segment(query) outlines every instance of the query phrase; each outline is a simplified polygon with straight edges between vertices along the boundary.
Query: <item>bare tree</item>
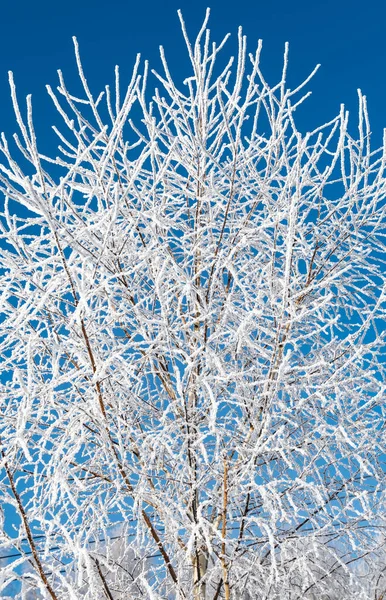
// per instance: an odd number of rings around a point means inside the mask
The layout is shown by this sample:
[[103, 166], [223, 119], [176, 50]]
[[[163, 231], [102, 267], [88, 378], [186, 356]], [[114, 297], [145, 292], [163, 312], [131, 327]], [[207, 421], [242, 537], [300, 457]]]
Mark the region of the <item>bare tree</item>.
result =
[[366, 99], [360, 92], [358, 137], [351, 137], [346, 109], [328, 123], [304, 134], [297, 129], [294, 113], [308, 95], [302, 91], [312, 75], [291, 91], [286, 85], [288, 46], [279, 83], [269, 86], [259, 68], [261, 41], [254, 55], [247, 53], [246, 40], [239, 29], [237, 60], [222, 64], [218, 56], [226, 41], [211, 43], [207, 26], [209, 11], [193, 45], [180, 18], [192, 70], [180, 89], [172, 77], [161, 48], [162, 74], [154, 73], [161, 87], [148, 93], [148, 64], [141, 70], [139, 56], [124, 96], [117, 67], [114, 88], [94, 97], [83, 72], [76, 40], [75, 51], [84, 97], [76, 98], [67, 88], [61, 71], [57, 91], [46, 86], [64, 125], [55, 127], [61, 155], [53, 160], [38, 150], [29, 95], [24, 117], [10, 73], [12, 101], [20, 133], [14, 137], [21, 159], [16, 159], [3, 133], [1, 140], [0, 186], [4, 200], [0, 216], [1, 368], [1, 497], [5, 516], [1, 536], [3, 564], [0, 588], [4, 597], [15, 581], [14, 598], [78, 599], [125, 598], [217, 600], [331, 598], [332, 589], [342, 597], [370, 598], [369, 585], [353, 566], [373, 553], [385, 516], [384, 308], [385, 147], [372, 151]]

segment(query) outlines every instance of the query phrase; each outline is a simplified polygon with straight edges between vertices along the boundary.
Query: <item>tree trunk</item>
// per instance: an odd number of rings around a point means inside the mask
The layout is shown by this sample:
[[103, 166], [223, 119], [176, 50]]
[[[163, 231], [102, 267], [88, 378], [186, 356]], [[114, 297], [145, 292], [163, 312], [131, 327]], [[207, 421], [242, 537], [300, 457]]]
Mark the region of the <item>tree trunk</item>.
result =
[[205, 575], [207, 570], [208, 562], [207, 556], [202, 548], [197, 550], [193, 558], [193, 575], [194, 579], [193, 600], [206, 600], [206, 590]]

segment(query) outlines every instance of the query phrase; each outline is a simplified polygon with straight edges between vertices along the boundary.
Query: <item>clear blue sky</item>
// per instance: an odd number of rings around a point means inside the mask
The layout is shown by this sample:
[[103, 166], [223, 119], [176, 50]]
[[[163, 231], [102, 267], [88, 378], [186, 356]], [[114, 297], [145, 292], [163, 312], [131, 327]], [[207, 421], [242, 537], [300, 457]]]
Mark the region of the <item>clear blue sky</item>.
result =
[[345, 103], [354, 118], [356, 111], [356, 90], [359, 86], [368, 98], [374, 141], [380, 144], [382, 128], [386, 126], [386, 4], [381, 0], [322, 0], [280, 0], [260, 2], [255, 0], [191, 0], [138, 1], [124, 0], [67, 0], [63, 2], [42, 0], [1, 0], [0, 72], [0, 129], [9, 134], [15, 131], [8, 88], [7, 71], [13, 69], [20, 97], [32, 92], [38, 132], [49, 131], [51, 122], [47, 108], [51, 104], [44, 87], [46, 83], [57, 85], [56, 69], [62, 68], [70, 85], [76, 74], [71, 36], [77, 35], [88, 80], [95, 91], [100, 91], [106, 83], [112, 83], [114, 64], [120, 64], [122, 76], [128, 74], [137, 51], [158, 67], [158, 46], [163, 43], [175, 74], [187, 75], [184, 48], [176, 12], [181, 7], [189, 32], [195, 34], [208, 5], [212, 8], [210, 27], [217, 40], [230, 30], [235, 41], [238, 25], [242, 25], [248, 37], [250, 50], [254, 50], [258, 37], [264, 40], [263, 67], [268, 81], [275, 82], [279, 74], [284, 43], [290, 41], [290, 83], [298, 82], [310, 72], [317, 62], [323, 66], [310, 86], [313, 96], [299, 116], [306, 130], [335, 116], [341, 102]]
[[289, 78], [291, 87], [305, 78], [318, 62], [323, 66], [307, 89], [313, 90], [313, 96], [298, 115], [307, 130], [333, 118], [338, 112], [341, 103], [345, 103], [352, 116], [352, 127], [356, 127], [357, 88], [367, 95], [372, 129], [375, 143], [380, 145], [386, 121], [386, 6], [385, 0], [233, 0], [104, 0], [0, 0], [0, 130], [10, 135], [16, 130], [9, 93], [7, 71], [13, 70], [20, 98], [32, 92], [35, 118], [38, 133], [49, 133], [51, 124], [50, 101], [45, 89], [45, 84], [57, 85], [57, 68], [62, 69], [71, 91], [77, 75], [71, 36], [77, 35], [87, 78], [92, 89], [97, 93], [108, 83], [113, 83], [114, 65], [120, 64], [122, 81], [128, 76], [137, 51], [150, 61], [153, 67], [159, 68], [158, 47], [163, 44], [173, 71], [178, 77], [188, 75], [186, 55], [176, 10], [182, 8], [188, 30], [194, 38], [208, 5], [212, 9], [210, 25], [214, 37], [219, 40], [228, 32], [233, 33], [230, 48], [234, 50], [238, 24], [242, 25], [252, 52], [258, 39], [263, 38], [263, 69], [268, 81], [274, 83], [280, 76], [284, 43], [290, 42]]

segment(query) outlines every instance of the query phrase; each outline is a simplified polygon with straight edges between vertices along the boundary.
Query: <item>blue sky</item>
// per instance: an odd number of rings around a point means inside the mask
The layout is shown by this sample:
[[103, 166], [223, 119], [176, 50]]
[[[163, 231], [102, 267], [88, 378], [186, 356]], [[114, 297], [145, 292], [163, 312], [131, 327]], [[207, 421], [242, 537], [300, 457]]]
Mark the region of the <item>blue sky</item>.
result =
[[76, 70], [71, 37], [77, 35], [86, 73], [93, 90], [100, 91], [106, 83], [113, 83], [113, 68], [117, 62], [121, 66], [122, 82], [127, 78], [138, 50], [154, 66], [159, 67], [158, 46], [163, 43], [174, 74], [187, 76], [186, 56], [176, 11], [182, 9], [189, 32], [194, 36], [209, 4], [212, 10], [210, 25], [214, 37], [218, 39], [228, 32], [233, 33], [229, 48], [234, 50], [238, 24], [242, 25], [248, 37], [250, 51], [254, 50], [258, 38], [264, 39], [263, 66], [267, 80], [275, 83], [280, 73], [284, 41], [290, 41], [290, 87], [302, 80], [318, 62], [322, 67], [310, 86], [313, 96], [302, 109], [299, 118], [304, 129], [308, 129], [334, 117], [343, 101], [353, 117], [352, 127], [356, 127], [357, 87], [367, 95], [374, 142], [380, 145], [382, 130], [386, 125], [386, 60], [385, 27], [386, 5], [379, 0], [323, 0], [281, 0], [261, 2], [254, 0], [238, 0], [234, 2], [215, 0], [166, 0], [161, 1], [101, 0], [69, 0], [62, 2], [39, 0], [2, 0], [1, 5], [0, 68], [0, 130], [10, 135], [15, 129], [8, 87], [7, 70], [13, 69], [20, 97], [32, 92], [36, 125], [40, 136], [49, 133], [51, 124], [49, 108], [51, 104], [44, 87], [47, 83], [57, 85], [56, 69], [62, 68], [71, 91], [71, 82], [76, 80]]
[[248, 40], [250, 50], [254, 51], [259, 37], [264, 41], [262, 60], [264, 73], [269, 82], [275, 83], [280, 76], [284, 43], [290, 42], [289, 85], [293, 88], [309, 74], [318, 62], [322, 67], [307, 88], [314, 92], [298, 114], [304, 129], [310, 129], [333, 118], [339, 111], [340, 104], [345, 103], [352, 116], [352, 131], [357, 125], [357, 87], [367, 96], [375, 146], [381, 143], [383, 129], [386, 125], [386, 4], [381, 0], [277, 0], [273, 1], [239, 0], [232, 2], [225, 0], [135, 0], [65, 0], [0, 0], [0, 130], [10, 136], [16, 129], [9, 92], [8, 69], [14, 72], [19, 98], [32, 92], [36, 127], [43, 145], [50, 135], [51, 115], [51, 102], [45, 90], [46, 83], [56, 86], [58, 67], [63, 71], [70, 90], [78, 86], [72, 39], [73, 34], [77, 36], [87, 78], [93, 91], [98, 92], [108, 83], [113, 83], [114, 65], [120, 64], [122, 84], [128, 79], [137, 51], [155, 67], [160, 68], [158, 46], [163, 44], [172, 70], [180, 78], [190, 74], [176, 10], [182, 9], [189, 33], [194, 37], [204, 17], [206, 6], [212, 9], [210, 25], [214, 38], [219, 41], [228, 32], [233, 33], [228, 50], [235, 52], [238, 25], [242, 25]]

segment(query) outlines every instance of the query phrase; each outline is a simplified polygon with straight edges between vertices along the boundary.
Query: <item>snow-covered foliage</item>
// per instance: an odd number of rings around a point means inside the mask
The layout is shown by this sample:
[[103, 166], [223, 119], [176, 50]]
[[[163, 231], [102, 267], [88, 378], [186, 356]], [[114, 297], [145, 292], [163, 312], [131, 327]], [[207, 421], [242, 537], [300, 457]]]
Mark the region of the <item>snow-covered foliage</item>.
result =
[[[294, 90], [286, 88], [287, 47], [280, 82], [269, 86], [259, 68], [261, 45], [250, 55], [240, 30], [237, 60], [222, 63], [221, 44], [210, 43], [207, 17], [193, 45], [180, 18], [192, 71], [180, 87], [173, 79], [161, 48], [163, 71], [152, 76], [138, 58], [124, 96], [117, 68], [114, 91], [92, 96], [74, 43], [84, 95], [78, 99], [68, 90], [61, 72], [58, 90], [47, 88], [64, 125], [57, 128], [60, 156], [54, 159], [42, 155], [37, 145], [29, 96], [25, 117], [10, 74], [11, 93], [19, 131], [14, 149], [1, 137], [0, 184], [3, 200], [0, 218], [1, 496], [3, 511], [0, 540], [2, 597], [62, 599], [284, 600], [381, 597], [382, 569], [367, 571], [381, 550], [385, 511], [385, 412], [384, 253], [386, 147], [372, 151], [365, 97], [359, 93], [359, 131], [355, 139], [349, 132], [347, 111], [313, 131], [301, 134], [293, 120], [309, 78]], [[160, 89], [147, 91], [156, 78]]]

